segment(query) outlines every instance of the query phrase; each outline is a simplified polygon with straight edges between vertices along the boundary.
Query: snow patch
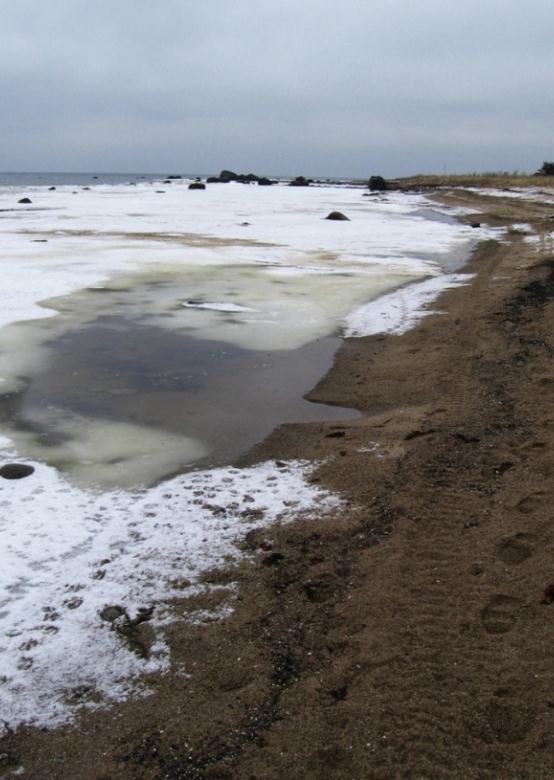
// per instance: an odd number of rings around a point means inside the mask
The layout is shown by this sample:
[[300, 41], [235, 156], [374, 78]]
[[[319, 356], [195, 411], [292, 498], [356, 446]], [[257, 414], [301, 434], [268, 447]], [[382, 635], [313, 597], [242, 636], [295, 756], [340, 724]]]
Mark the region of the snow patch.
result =
[[[320, 517], [340, 503], [338, 498], [307, 482], [314, 465], [295, 460], [287, 463], [267, 462], [247, 469], [225, 468], [194, 472], [175, 478], [148, 490], [101, 492], [74, 487], [54, 469], [34, 461], [35, 472], [25, 480], [0, 480], [0, 531], [3, 547], [0, 575], [0, 608], [2, 640], [0, 647], [0, 709], [4, 722], [12, 727], [25, 723], [49, 727], [69, 721], [80, 706], [95, 707], [149, 691], [142, 675], [165, 672], [171, 665], [170, 651], [164, 639], [163, 626], [175, 618], [171, 608], [173, 600], [200, 593], [199, 576], [208, 569], [241, 557], [235, 543], [251, 530], [277, 521], [286, 522], [302, 512]], [[146, 615], [155, 639], [143, 658], [125, 642], [125, 630]], [[4, 452], [0, 462], [7, 462], [12, 454]], [[197, 612], [190, 617], [196, 621], [206, 617]], [[220, 614], [227, 614], [230, 605], [224, 605]]]
[[381, 297], [358, 308], [346, 317], [344, 332], [345, 337], [362, 337], [382, 333], [394, 334], [398, 335], [404, 333], [412, 327], [423, 317], [433, 313], [432, 309], [425, 309], [443, 290], [467, 284], [473, 276], [472, 274], [451, 274], [435, 277], [412, 284]]

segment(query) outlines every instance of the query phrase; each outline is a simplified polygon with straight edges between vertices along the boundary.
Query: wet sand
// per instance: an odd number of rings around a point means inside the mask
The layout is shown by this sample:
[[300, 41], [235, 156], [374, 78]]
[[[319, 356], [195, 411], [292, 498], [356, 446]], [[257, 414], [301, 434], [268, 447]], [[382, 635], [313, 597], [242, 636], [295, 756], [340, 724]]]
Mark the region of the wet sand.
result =
[[[360, 410], [364, 415], [354, 421], [283, 425], [247, 456], [245, 464], [269, 458], [327, 459], [312, 479], [346, 497], [346, 502], [332, 519], [271, 528], [248, 537], [245, 546], [251, 555], [238, 570], [210, 573], [205, 579], [214, 584], [239, 583], [230, 618], [194, 625], [179, 622], [168, 629], [174, 659], [186, 670], [150, 680], [155, 695], [105, 711], [85, 714], [76, 725], [50, 732], [27, 729], [5, 736], [0, 747], [0, 778], [23, 766], [26, 778], [140, 779], [169, 778], [551, 778], [554, 773], [554, 674], [552, 648], [554, 620], [552, 486], [554, 427], [553, 373], [554, 261], [550, 240], [531, 246], [514, 230], [505, 243], [480, 243], [468, 270], [477, 274], [470, 286], [446, 291], [434, 308], [442, 310], [405, 335], [347, 340], [339, 350], [333, 368], [309, 395], [313, 400]], [[529, 222], [540, 236], [554, 227], [554, 206], [458, 191], [441, 195], [442, 201], [474, 208], [480, 222], [496, 225]], [[178, 604], [182, 614], [228, 603], [229, 594], [214, 589], [211, 596]], [[148, 621], [130, 627], [128, 641], [148, 646]]]

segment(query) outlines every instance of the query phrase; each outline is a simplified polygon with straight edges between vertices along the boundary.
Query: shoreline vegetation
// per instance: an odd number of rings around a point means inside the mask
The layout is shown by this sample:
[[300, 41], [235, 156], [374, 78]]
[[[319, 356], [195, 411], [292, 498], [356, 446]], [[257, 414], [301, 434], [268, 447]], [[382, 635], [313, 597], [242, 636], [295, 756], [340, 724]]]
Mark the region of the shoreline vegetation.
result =
[[[345, 339], [329, 372], [308, 395], [309, 400], [358, 409], [363, 416], [347, 422], [282, 425], [243, 459], [243, 465], [292, 457], [322, 462], [311, 481], [344, 497], [343, 505], [325, 522], [306, 520], [251, 532], [243, 545], [250, 556], [237, 567], [206, 573], [210, 594], [178, 603], [180, 614], [197, 618], [167, 627], [175, 667], [169, 674], [148, 679], [154, 694], [104, 710], [85, 712], [75, 724], [49, 732], [24, 727], [0, 740], [0, 777], [10, 777], [22, 767], [30, 780], [155, 779], [310, 778], [549, 778], [554, 774], [552, 632], [554, 597], [552, 490], [554, 309], [554, 259], [552, 254], [553, 204], [544, 200], [482, 195], [466, 187], [550, 186], [548, 177], [477, 177], [419, 177], [389, 181], [391, 187], [427, 188], [438, 203], [465, 209], [463, 220], [508, 227], [525, 224], [529, 229], [508, 229], [505, 241], [481, 241], [465, 269], [475, 275], [468, 286], [446, 290], [434, 305], [436, 312], [402, 335]], [[223, 620], [211, 620], [209, 612], [227, 607], [218, 585], [237, 583], [232, 613]], [[139, 639], [149, 633], [146, 622], [135, 627]]]

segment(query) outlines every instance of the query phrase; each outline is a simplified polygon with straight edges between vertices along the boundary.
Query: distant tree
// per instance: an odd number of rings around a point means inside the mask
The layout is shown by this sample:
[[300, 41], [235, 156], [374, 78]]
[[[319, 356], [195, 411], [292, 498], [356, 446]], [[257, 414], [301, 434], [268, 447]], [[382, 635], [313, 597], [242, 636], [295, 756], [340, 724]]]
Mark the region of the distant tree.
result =
[[544, 161], [542, 167], [537, 171], [537, 175], [550, 176], [554, 176], [554, 162], [550, 162]]

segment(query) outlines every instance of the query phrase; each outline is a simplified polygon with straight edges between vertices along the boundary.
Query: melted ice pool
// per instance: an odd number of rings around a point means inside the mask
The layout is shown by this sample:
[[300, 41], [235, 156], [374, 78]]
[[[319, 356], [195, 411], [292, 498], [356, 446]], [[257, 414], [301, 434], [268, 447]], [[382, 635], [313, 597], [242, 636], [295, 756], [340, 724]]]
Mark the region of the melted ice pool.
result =
[[[137, 187], [101, 186], [76, 194], [68, 188], [30, 192], [32, 205], [3, 210], [0, 222], [6, 262], [0, 316], [0, 382], [4, 392], [0, 409], [3, 429], [23, 456], [52, 464], [84, 484], [121, 485], [148, 484], [185, 468], [229, 463], [282, 422], [347, 417], [353, 412], [310, 404], [302, 397], [330, 367], [342, 326], [359, 336], [374, 315], [357, 315], [355, 329], [348, 322], [349, 314], [391, 290], [430, 276], [435, 277], [469, 247], [472, 231], [426, 210], [423, 197], [394, 195], [367, 201], [358, 189], [312, 188], [305, 190], [216, 185], [201, 194], [186, 190], [186, 181], [157, 194], [148, 183]], [[329, 223], [323, 217], [338, 206], [350, 216], [350, 223]], [[8, 187], [0, 193], [0, 206], [8, 206], [15, 195]], [[403, 318], [409, 306], [390, 307]]]

